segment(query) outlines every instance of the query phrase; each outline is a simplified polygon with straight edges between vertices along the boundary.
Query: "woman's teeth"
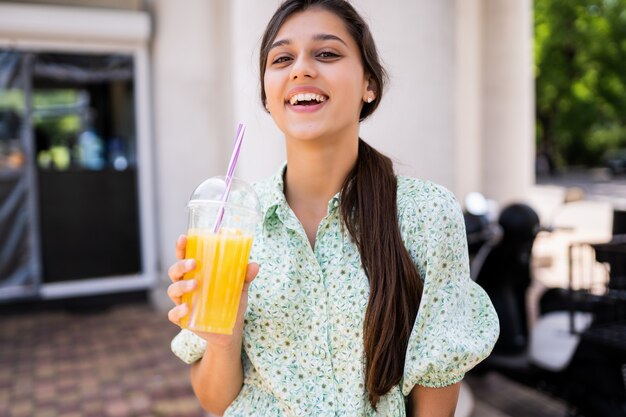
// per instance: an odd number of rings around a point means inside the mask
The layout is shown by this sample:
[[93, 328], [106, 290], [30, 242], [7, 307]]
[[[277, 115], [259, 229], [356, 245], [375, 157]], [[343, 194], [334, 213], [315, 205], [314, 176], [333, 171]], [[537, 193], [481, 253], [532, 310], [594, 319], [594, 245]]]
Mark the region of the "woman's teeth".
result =
[[318, 103], [326, 101], [326, 97], [324, 96], [312, 93], [303, 93], [301, 94], [297, 94], [293, 96], [289, 99], [290, 104], [292, 105], [296, 105], [305, 102], [309, 102], [314, 101]]

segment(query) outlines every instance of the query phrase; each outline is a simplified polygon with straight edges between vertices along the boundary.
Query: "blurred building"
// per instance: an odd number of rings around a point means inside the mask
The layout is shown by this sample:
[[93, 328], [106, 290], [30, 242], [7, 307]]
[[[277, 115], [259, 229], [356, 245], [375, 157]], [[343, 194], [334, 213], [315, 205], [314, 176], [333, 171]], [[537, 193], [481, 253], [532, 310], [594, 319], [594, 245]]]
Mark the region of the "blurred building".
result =
[[[166, 268], [174, 259], [173, 248], [176, 237], [185, 230], [185, 204], [192, 189], [205, 178], [225, 172], [237, 122], [243, 121], [248, 127], [237, 175], [252, 182], [272, 174], [284, 159], [283, 138], [261, 106], [258, 91], [258, 50], [263, 29], [280, 0], [31, 0], [0, 3], [0, 117], [5, 128], [0, 134], [0, 242], [0, 298], [38, 295], [53, 297], [146, 288], [166, 282]], [[378, 113], [362, 125], [361, 137], [394, 158], [400, 172], [436, 181], [450, 188], [460, 199], [470, 191], [478, 191], [503, 202], [523, 197], [533, 182], [534, 145], [531, 1], [487, 0], [352, 1], [369, 21], [391, 81]]]

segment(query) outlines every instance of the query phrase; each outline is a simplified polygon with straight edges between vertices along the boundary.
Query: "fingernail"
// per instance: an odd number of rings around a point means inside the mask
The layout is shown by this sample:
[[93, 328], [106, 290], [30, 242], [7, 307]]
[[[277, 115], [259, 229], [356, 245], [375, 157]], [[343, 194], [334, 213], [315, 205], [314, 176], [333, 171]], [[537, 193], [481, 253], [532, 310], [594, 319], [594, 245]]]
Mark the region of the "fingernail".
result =
[[188, 306], [185, 302], [178, 307], [181, 315], [186, 315], [188, 311]]
[[194, 268], [195, 266], [195, 260], [193, 259], [188, 259], [186, 260], [185, 261], [185, 268], [188, 270], [190, 270]]
[[186, 289], [191, 290], [195, 288], [196, 282], [195, 280], [188, 280], [186, 284]]

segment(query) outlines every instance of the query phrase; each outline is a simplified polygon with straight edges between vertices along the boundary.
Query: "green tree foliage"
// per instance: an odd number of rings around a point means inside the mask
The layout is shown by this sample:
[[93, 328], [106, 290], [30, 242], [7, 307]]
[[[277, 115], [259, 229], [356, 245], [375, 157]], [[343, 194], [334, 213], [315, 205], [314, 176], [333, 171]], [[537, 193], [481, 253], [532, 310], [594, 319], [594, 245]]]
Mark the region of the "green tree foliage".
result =
[[626, 0], [534, 0], [535, 22], [535, 44], [536, 112], [537, 148], [551, 156], [559, 166], [574, 165], [598, 165], [607, 151], [626, 147]]

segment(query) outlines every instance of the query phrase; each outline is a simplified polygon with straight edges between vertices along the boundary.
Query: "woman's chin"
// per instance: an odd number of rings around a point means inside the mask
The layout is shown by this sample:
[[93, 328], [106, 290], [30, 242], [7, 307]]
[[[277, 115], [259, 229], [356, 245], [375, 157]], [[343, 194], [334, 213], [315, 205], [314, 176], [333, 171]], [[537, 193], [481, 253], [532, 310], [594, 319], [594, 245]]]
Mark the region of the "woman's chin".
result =
[[290, 129], [282, 130], [286, 138], [292, 140], [298, 141], [309, 142], [320, 140], [325, 136], [327, 136], [323, 130], [319, 129], [314, 129], [303, 127], [305, 128], [294, 129]]
[[358, 122], [335, 123], [327, 120], [317, 120], [313, 121], [299, 121], [295, 123], [285, 123], [278, 126], [288, 140], [307, 142], [325, 142], [338, 140], [342, 140], [345, 138], [358, 137]]

